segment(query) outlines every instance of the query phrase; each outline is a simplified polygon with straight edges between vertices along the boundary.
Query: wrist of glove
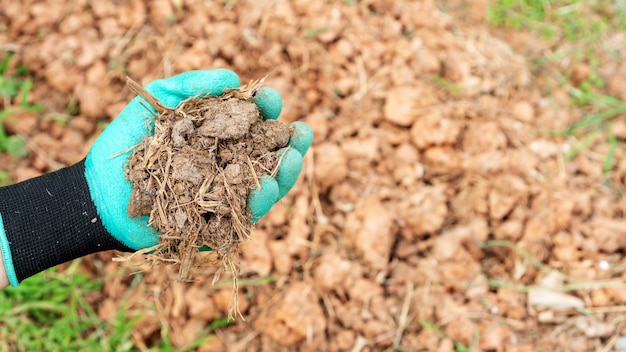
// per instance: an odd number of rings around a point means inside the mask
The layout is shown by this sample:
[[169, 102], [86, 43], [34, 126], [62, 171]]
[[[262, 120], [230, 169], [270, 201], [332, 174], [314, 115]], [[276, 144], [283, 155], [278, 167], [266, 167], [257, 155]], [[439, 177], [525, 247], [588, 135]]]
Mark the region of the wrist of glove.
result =
[[[139, 97], [135, 97], [94, 143], [85, 160], [71, 167], [11, 186], [0, 189], [0, 242], [5, 266], [11, 285], [16, 286], [24, 279], [51, 266], [94, 252], [112, 249], [131, 251], [150, 247], [158, 243], [158, 233], [147, 224], [148, 216], [130, 217], [126, 209], [132, 191], [130, 183], [125, 177], [125, 166], [135, 146], [149, 134], [150, 113], [145, 108], [148, 104]], [[293, 187], [300, 173], [303, 157], [312, 142], [312, 132], [309, 126], [300, 122], [294, 122], [291, 126], [294, 132], [287, 147], [276, 152], [283, 159], [275, 178], [265, 176], [260, 179], [261, 189], [252, 190], [248, 200], [248, 206], [253, 216], [253, 221], [257, 221]], [[203, 71], [192, 71], [150, 83], [146, 88], [150, 92], [166, 106], [175, 107], [181, 101], [190, 97], [202, 95], [221, 95], [224, 88], [235, 88], [240, 86], [239, 77], [231, 71], [222, 69]], [[282, 100], [279, 93], [270, 88], [261, 88], [254, 99], [264, 119], [277, 119], [282, 109]]]
[[16, 287], [23, 280], [41, 271], [56, 265], [82, 256], [100, 251], [114, 249], [125, 251], [131, 250], [110, 235], [104, 226], [90, 195], [85, 176], [84, 160], [73, 166], [10, 186], [0, 188], [0, 245], [6, 273], [11, 285]]

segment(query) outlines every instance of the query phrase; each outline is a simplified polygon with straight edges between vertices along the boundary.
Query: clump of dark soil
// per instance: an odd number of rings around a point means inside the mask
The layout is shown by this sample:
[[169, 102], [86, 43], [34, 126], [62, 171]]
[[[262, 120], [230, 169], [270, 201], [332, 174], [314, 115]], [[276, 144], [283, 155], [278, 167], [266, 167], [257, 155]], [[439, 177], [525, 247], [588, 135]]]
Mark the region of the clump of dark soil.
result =
[[149, 224], [161, 233], [158, 247], [151, 253], [166, 261], [180, 264], [179, 279], [186, 280], [199, 248], [207, 246], [215, 250], [219, 258], [232, 265], [231, 258], [238, 250], [238, 245], [251, 237], [253, 225], [246, 201], [251, 191], [260, 186], [258, 179], [265, 174], [275, 175], [279, 162], [274, 152], [287, 145], [290, 137], [289, 128], [281, 122], [263, 119], [253, 99], [262, 81], [252, 83], [245, 87], [225, 90], [223, 95], [215, 97], [194, 97], [183, 101], [175, 108], [166, 108], [156, 98], [129, 79], [129, 86], [153, 106], [159, 113], [154, 118], [154, 133], [140, 144], [132, 154], [126, 167], [126, 176], [132, 182], [133, 190], [127, 209], [132, 218], [147, 213], [150, 217]]

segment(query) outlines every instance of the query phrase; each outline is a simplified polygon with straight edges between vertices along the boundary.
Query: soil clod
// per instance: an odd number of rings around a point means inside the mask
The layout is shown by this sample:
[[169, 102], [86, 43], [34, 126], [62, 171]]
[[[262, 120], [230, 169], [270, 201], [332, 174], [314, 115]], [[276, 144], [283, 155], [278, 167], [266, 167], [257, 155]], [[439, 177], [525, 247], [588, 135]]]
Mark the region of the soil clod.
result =
[[251, 237], [253, 226], [250, 212], [247, 207], [247, 198], [252, 190], [258, 186], [258, 178], [267, 174], [273, 174], [279, 163], [274, 152], [288, 144], [290, 133], [288, 127], [278, 121], [264, 120], [252, 98], [262, 81], [252, 83], [245, 87], [226, 91], [224, 95], [216, 97], [194, 97], [183, 101], [175, 108], [166, 108], [148, 92], [129, 79], [129, 86], [160, 112], [154, 118], [154, 133], [140, 144], [132, 154], [127, 164], [126, 175], [133, 185], [133, 191], [126, 211], [133, 217], [145, 214], [150, 216], [149, 224], [161, 233], [158, 248], [153, 254], [165, 261], [180, 264], [179, 279], [187, 280], [196, 253], [201, 246], [209, 246], [232, 268], [231, 258], [238, 250], [238, 245]]

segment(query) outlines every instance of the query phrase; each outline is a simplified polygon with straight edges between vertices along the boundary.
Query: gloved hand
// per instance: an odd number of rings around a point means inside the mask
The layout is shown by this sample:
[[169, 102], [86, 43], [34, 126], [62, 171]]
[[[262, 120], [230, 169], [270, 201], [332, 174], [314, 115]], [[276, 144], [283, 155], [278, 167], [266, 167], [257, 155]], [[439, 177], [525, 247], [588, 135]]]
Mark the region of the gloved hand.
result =
[[[150, 247], [157, 244], [158, 233], [147, 224], [148, 215], [132, 218], [125, 211], [132, 191], [131, 185], [124, 175], [125, 166], [135, 146], [139, 144], [149, 132], [146, 122], [147, 111], [144, 106], [150, 106], [145, 102], [140, 105], [141, 98], [135, 97], [93, 144], [85, 163], [85, 173], [92, 197], [105, 228], [118, 240], [128, 247], [135, 250]], [[271, 207], [291, 189], [298, 178], [302, 165], [302, 159], [312, 142], [312, 129], [302, 122], [293, 122], [294, 133], [287, 147], [279, 150], [277, 154], [282, 160], [275, 178], [266, 175], [260, 180], [261, 190], [254, 189], [248, 200], [249, 209], [253, 215], [253, 221], [257, 221], [269, 211]], [[169, 78], [153, 81], [145, 88], [167, 107], [176, 107], [180, 101], [197, 95], [221, 95], [224, 88], [235, 88], [240, 86], [240, 79], [234, 72], [224, 69], [186, 72]], [[282, 109], [282, 100], [280, 94], [272, 88], [263, 87], [258, 91], [254, 100], [262, 116], [266, 119], [277, 119]]]
[[[141, 103], [141, 98], [135, 97], [94, 143], [85, 160], [69, 167], [16, 184], [0, 188], [0, 251], [8, 281], [13, 286], [18, 286], [22, 280], [50, 267], [88, 254], [110, 249], [137, 250], [150, 247], [158, 243], [158, 233], [147, 224], [148, 216], [131, 218], [126, 210], [131, 194], [131, 184], [125, 177], [125, 166], [133, 150], [149, 132], [146, 118], [150, 115]], [[293, 125], [294, 132], [287, 147], [276, 152], [283, 158], [275, 178], [267, 176], [260, 180], [262, 189], [252, 191], [247, 204], [256, 222], [282, 197], [292, 188], [301, 170], [303, 156], [312, 142], [312, 132], [309, 126], [295, 121]], [[230, 70], [218, 69], [207, 71], [193, 71], [150, 83], [146, 88], [166, 106], [175, 107], [182, 100], [199, 95], [220, 95], [223, 89], [240, 87], [239, 77]], [[279, 93], [270, 88], [263, 88], [256, 93], [255, 101], [263, 118], [276, 119], [282, 110], [282, 101]]]

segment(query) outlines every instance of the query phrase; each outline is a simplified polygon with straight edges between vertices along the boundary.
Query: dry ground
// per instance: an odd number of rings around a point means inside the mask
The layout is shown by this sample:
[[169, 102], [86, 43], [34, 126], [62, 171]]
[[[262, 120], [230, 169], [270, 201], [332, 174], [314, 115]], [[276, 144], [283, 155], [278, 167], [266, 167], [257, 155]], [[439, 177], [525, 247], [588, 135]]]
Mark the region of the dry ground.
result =
[[[130, 0], [0, 1], [0, 49], [18, 49], [14, 64], [20, 60], [35, 73], [35, 87], [30, 99], [44, 105], [48, 112], [26, 114], [6, 123], [9, 131], [26, 136], [31, 154], [10, 170], [18, 181], [79, 161], [103, 127], [133, 96], [123, 85], [126, 74], [142, 83], [188, 70], [226, 67], [235, 70], [245, 81], [269, 74], [267, 82], [284, 96], [283, 122], [305, 121], [315, 129], [314, 146], [305, 159], [302, 177], [292, 192], [263, 219], [241, 256], [240, 307], [245, 318], [212, 332], [218, 338], [200, 347], [199, 351], [306, 351], [453, 350], [462, 346], [484, 351], [585, 351], [609, 348], [624, 331], [626, 259], [626, 202], [621, 197], [625, 179], [624, 151], [618, 147], [609, 180], [602, 172], [602, 157], [609, 148], [599, 140], [568, 163], [562, 155], [573, 148], [575, 139], [549, 137], [548, 131], [561, 130], [581, 117], [561, 88], [543, 95], [525, 57], [530, 37], [512, 37], [482, 25], [486, 2], [470, 2], [463, 12], [443, 12], [433, 1], [387, 0], [349, 1], [270, 1]], [[211, 286], [215, 266], [196, 270], [194, 284], [178, 284], [170, 267], [143, 268], [144, 274], [130, 275], [131, 270], [111, 261], [115, 253], [102, 253], [85, 260], [85, 269], [106, 279], [104, 291], [92, 301], [104, 319], [113, 319], [121, 298], [133, 309], [147, 308], [132, 334], [138, 348], [154, 346], [167, 334], [180, 349], [199, 338], [201, 330], [226, 316], [231, 290], [228, 282]], [[624, 87], [615, 83], [615, 96], [626, 95]]]

